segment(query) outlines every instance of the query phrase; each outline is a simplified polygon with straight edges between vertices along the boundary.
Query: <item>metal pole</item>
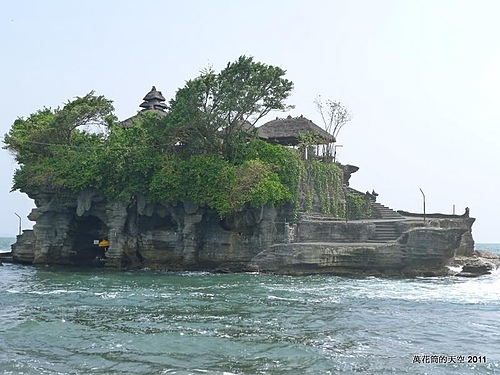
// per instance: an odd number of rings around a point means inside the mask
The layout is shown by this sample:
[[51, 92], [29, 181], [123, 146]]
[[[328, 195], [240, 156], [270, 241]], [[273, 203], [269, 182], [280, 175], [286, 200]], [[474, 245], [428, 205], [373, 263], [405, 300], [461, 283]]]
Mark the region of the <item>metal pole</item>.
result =
[[424, 221], [424, 225], [426, 221], [426, 210], [425, 195], [422, 189], [420, 187], [421, 194], [422, 192], [423, 200], [423, 207]]
[[15, 214], [19, 219], [19, 225], [18, 234], [21, 235], [22, 233], [22, 229], [21, 216], [16, 213]]

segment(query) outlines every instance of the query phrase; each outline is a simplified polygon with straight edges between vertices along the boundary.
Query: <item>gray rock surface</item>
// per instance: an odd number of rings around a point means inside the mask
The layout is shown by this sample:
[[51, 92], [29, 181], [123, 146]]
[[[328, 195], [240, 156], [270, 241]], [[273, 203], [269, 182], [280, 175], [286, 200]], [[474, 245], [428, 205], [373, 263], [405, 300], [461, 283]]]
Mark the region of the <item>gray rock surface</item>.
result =
[[459, 247], [464, 230], [453, 228], [448, 229], [432, 228], [415, 228], [403, 234], [397, 241], [385, 243], [304, 243], [276, 244], [265, 250], [252, 259], [252, 264], [261, 271], [285, 274], [311, 274], [324, 273], [340, 275], [374, 275], [397, 276], [431, 276], [444, 275], [448, 273], [447, 263], [455, 256], [455, 251]]
[[[416, 219], [403, 219], [394, 223], [397, 240], [370, 242], [382, 221], [370, 220], [344, 222], [319, 216], [304, 217], [292, 225], [287, 218], [293, 217], [293, 212], [289, 206], [274, 208], [270, 207], [248, 208], [222, 220], [214, 210], [189, 202], [176, 202], [172, 204], [147, 203], [143, 197], [138, 197], [134, 203], [110, 202], [91, 191], [74, 194], [37, 190], [27, 192], [37, 205], [28, 218], [36, 222], [32, 230], [24, 232], [13, 246], [13, 259], [20, 263], [86, 266], [100, 266], [115, 269], [143, 268], [173, 270], [209, 270], [223, 272], [256, 270], [286, 274], [314, 274], [410, 276], [448, 274], [447, 266], [457, 255], [466, 256], [473, 254], [473, 244], [471, 229], [474, 218], [433, 219], [425, 223]], [[106, 238], [111, 242], [107, 249], [98, 247], [97, 242]]]
[[449, 273], [452, 275], [466, 277], [476, 277], [489, 274], [500, 267], [500, 255], [482, 250], [475, 250], [471, 256], [458, 256], [452, 259], [449, 264], [450, 269]]
[[[94, 266], [98, 265], [115, 269], [144, 268], [184, 270], [216, 269], [221, 267], [227, 270], [250, 270], [248, 263], [262, 248], [267, 248], [277, 239], [276, 220], [277, 212], [274, 208], [264, 207], [249, 209], [222, 220], [215, 211], [191, 203], [161, 204], [146, 204], [142, 198], [131, 204], [119, 202], [109, 202], [89, 191], [76, 195], [66, 194], [62, 196], [49, 191], [30, 191], [29, 195], [34, 199], [37, 206], [30, 215], [30, 219], [36, 221], [32, 231], [24, 231], [13, 247], [14, 260], [21, 263]], [[94, 243], [105, 238], [109, 239], [110, 245], [106, 252]]]

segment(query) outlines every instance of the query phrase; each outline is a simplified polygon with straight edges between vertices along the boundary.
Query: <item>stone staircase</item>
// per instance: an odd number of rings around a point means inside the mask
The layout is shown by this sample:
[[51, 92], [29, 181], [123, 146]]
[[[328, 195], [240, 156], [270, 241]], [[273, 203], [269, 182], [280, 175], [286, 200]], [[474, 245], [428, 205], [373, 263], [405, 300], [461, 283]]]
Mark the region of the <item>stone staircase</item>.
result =
[[401, 215], [395, 211], [390, 208], [383, 205], [377, 202], [373, 202], [372, 207], [375, 219], [394, 220], [404, 220], [405, 218]]
[[[373, 222], [375, 225], [375, 232], [368, 238], [364, 241], [376, 243], [383, 243], [395, 241], [398, 239], [401, 233], [397, 223], [406, 219], [406, 218], [394, 210], [377, 202], [373, 201], [371, 203], [373, 215], [370, 219], [355, 221], [348, 220], [350, 224], [353, 225], [358, 222]], [[341, 242], [349, 242], [349, 238], [341, 239], [336, 237], [335, 232], [341, 229], [340, 223], [347, 223], [344, 218], [336, 218], [331, 215], [322, 214], [318, 202], [314, 203], [312, 211], [307, 213], [303, 212], [299, 213], [300, 222], [299, 227], [299, 233], [302, 227], [309, 226], [312, 221], [317, 229], [314, 234], [318, 237], [312, 242], [328, 242], [332, 241]], [[349, 193], [365, 196], [365, 194], [352, 188], [347, 187]], [[335, 230], [329, 229], [329, 227], [335, 227], [340, 228]], [[311, 237], [306, 240], [311, 242]], [[298, 236], [299, 241], [302, 236]]]
[[376, 221], [376, 229], [374, 235], [368, 239], [372, 242], [389, 242], [397, 240], [399, 238], [400, 234], [397, 224], [396, 225], [397, 221], [405, 220], [405, 218], [401, 215], [392, 209], [377, 202], [373, 202], [372, 206], [374, 217], [374, 219], [382, 220], [384, 221]]
[[391, 242], [396, 240], [399, 238], [400, 234], [395, 221], [383, 221], [381, 222], [376, 222], [376, 228], [375, 232], [373, 236], [369, 238], [369, 242]]

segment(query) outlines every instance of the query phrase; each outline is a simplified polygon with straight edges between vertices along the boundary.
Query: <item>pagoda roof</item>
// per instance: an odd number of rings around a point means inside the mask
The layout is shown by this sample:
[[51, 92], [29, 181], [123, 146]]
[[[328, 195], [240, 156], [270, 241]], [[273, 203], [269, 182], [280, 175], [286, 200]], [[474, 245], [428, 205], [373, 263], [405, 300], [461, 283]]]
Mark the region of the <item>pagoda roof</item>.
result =
[[159, 101], [163, 102], [167, 99], [165, 99], [160, 91], [157, 91], [155, 86], [152, 86], [152, 87], [151, 91], [147, 93], [143, 99], [145, 101], [149, 101], [155, 99]]
[[155, 109], [164, 110], [168, 109], [168, 106], [160, 101], [156, 99], [152, 99], [148, 101], [144, 101], [144, 102], [140, 104], [140, 108], [141, 107], [147, 110], [150, 109]]
[[160, 91], [156, 90], [156, 86], [152, 86], [152, 89], [144, 96], [143, 101], [139, 106], [143, 109], [133, 116], [122, 121], [121, 123], [122, 127], [127, 128], [132, 126], [134, 120], [140, 120], [141, 115], [145, 112], [154, 113], [162, 117], [166, 115], [166, 111], [169, 107], [164, 103], [165, 99]]
[[152, 86], [152, 89], [146, 94], [144, 98], [143, 97], [144, 102], [140, 104], [140, 107], [145, 109], [146, 110], [152, 109], [165, 110], [169, 107], [164, 103], [165, 99], [162, 94], [161, 91], [157, 91], [155, 86]]
[[134, 121], [139, 121], [144, 113], [154, 113], [161, 117], [165, 116], [166, 112], [161, 110], [155, 109], [146, 109], [148, 110], [144, 110], [140, 111], [135, 115], [128, 118], [124, 120], [120, 123], [123, 128], [128, 128], [132, 127]]

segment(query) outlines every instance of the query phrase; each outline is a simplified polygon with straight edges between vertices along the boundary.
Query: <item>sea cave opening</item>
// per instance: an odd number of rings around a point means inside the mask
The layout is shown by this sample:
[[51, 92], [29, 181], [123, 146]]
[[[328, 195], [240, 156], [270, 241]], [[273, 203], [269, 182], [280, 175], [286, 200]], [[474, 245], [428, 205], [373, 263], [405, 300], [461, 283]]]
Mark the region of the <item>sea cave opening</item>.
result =
[[104, 240], [108, 240], [108, 228], [102, 220], [95, 216], [85, 216], [74, 219], [74, 229], [73, 248], [75, 252], [75, 257], [74, 261], [76, 265], [83, 266], [102, 266], [105, 260], [107, 248], [107, 246], [102, 246]]

